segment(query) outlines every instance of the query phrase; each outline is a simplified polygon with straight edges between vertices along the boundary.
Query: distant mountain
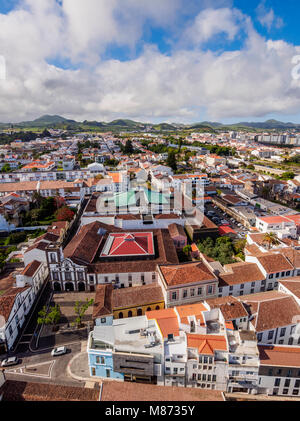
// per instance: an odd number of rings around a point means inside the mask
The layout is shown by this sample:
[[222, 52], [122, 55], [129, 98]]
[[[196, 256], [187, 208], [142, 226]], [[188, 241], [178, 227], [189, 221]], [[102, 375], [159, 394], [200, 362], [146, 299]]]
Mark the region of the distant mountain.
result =
[[205, 121], [203, 122], [195, 124], [197, 125], [208, 126], [216, 128], [215, 127], [223, 126], [222, 125], [224, 124], [217, 122], [213, 122]]
[[300, 126], [299, 124], [295, 124], [290, 122], [286, 123], [272, 119], [271, 119], [264, 122], [242, 122], [234, 125], [236, 126], [240, 126], [256, 128], [263, 129], [291, 129], [299, 128]]
[[77, 130], [95, 130], [100, 129], [106, 131], [136, 131], [148, 129], [159, 131], [167, 131], [171, 132], [179, 130], [198, 130], [202, 132], [214, 132], [222, 130], [245, 130], [249, 129], [256, 130], [285, 130], [300, 129], [300, 124], [291, 123], [291, 122], [286, 123], [275, 120], [268, 120], [264, 122], [241, 122], [233, 124], [224, 124], [217, 122], [206, 121], [190, 124], [167, 123], [163, 122], [158, 124], [137, 122], [129, 119], [117, 119], [110, 122], [87, 121], [79, 122], [56, 115], [44, 115], [32, 121], [26, 121], [15, 124], [6, 124], [0, 123], [1, 129], [15, 127], [20, 129], [25, 128], [34, 128], [47, 129], [52, 128]]
[[16, 126], [21, 127], [43, 127], [54, 126], [64, 124], [76, 124], [76, 120], [69, 120], [65, 118], [58, 115], [52, 115], [54, 116], [49, 115], [45, 115], [43, 116], [38, 118], [32, 121], [27, 121], [16, 124]]

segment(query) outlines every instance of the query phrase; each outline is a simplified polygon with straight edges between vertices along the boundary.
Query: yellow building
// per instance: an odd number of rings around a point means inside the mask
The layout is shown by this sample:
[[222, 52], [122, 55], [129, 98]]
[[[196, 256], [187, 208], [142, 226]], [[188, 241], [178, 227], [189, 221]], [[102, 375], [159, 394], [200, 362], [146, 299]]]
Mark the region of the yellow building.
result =
[[114, 289], [112, 285], [97, 285], [96, 294], [94, 303], [93, 318], [95, 320], [101, 318], [113, 317], [115, 319], [133, 317], [145, 315], [145, 311], [152, 311], [166, 308], [161, 288], [157, 283], [146, 285], [126, 288]]

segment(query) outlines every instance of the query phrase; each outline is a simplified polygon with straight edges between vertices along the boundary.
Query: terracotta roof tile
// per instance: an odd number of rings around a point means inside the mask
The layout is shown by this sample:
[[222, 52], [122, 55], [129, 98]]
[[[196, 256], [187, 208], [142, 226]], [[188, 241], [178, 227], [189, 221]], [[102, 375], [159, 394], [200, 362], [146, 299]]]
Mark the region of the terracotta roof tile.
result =
[[300, 347], [284, 346], [270, 345], [272, 346], [258, 345], [258, 347], [260, 358], [260, 364], [268, 366], [291, 367], [300, 367]]
[[102, 401], [138, 401], [157, 402], [161, 401], [164, 402], [207, 401], [224, 401], [223, 396], [221, 392], [213, 390], [206, 390], [195, 388], [169, 387], [145, 384], [140, 384], [125, 382], [103, 382]]
[[216, 280], [215, 276], [212, 273], [203, 262], [198, 262], [196, 263], [190, 263], [178, 265], [173, 265], [159, 266], [161, 272], [167, 285], [170, 286], [178, 285], [188, 283], [194, 283], [204, 281], [209, 281]]

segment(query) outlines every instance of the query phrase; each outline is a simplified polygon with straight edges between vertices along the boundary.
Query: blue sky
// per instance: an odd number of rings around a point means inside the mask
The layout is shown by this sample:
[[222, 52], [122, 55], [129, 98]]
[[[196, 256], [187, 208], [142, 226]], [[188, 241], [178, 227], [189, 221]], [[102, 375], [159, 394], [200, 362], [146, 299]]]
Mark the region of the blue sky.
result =
[[298, 29], [300, 14], [300, 3], [292, 0], [179, 0], [0, 0], [0, 53], [6, 61], [6, 79], [0, 82], [0, 113], [2, 121], [18, 121], [37, 117], [46, 113], [61, 114], [70, 118], [108, 120], [115, 118], [129, 118], [147, 121], [192, 122], [206, 120], [222, 121], [229, 123], [239, 121], [262, 121], [269, 118], [300, 122], [300, 82], [291, 77], [293, 57], [300, 55], [300, 33]]

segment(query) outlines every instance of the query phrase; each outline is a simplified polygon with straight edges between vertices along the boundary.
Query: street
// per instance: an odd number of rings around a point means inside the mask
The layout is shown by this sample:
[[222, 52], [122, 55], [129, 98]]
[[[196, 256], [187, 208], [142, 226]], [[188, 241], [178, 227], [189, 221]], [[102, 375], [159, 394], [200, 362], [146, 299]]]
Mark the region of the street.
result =
[[53, 383], [65, 385], [82, 385], [84, 382], [76, 380], [68, 375], [67, 366], [76, 353], [81, 352], [81, 342], [78, 342], [67, 345], [68, 352], [67, 354], [56, 357], [51, 356], [52, 348], [37, 351], [36, 353], [29, 352], [17, 355], [21, 360], [20, 364], [5, 369], [5, 375], [8, 380], [12, 380], [48, 383]]

